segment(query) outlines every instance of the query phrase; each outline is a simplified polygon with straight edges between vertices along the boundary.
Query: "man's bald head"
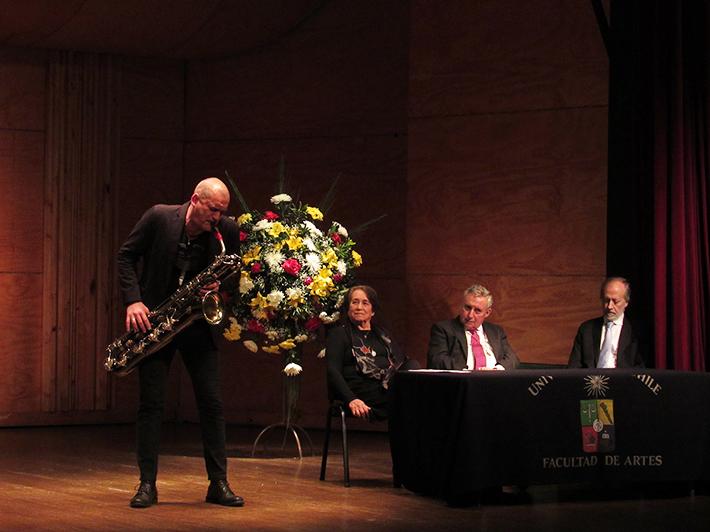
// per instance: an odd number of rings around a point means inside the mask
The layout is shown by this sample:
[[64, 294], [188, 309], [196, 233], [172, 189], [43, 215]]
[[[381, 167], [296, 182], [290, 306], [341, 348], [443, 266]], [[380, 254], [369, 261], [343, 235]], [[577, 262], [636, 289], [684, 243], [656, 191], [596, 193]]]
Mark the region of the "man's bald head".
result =
[[196, 186], [193, 194], [197, 194], [200, 198], [205, 199], [219, 198], [223, 202], [229, 203], [230, 197], [229, 191], [226, 185], [219, 179], [215, 177], [207, 177], [199, 182]]

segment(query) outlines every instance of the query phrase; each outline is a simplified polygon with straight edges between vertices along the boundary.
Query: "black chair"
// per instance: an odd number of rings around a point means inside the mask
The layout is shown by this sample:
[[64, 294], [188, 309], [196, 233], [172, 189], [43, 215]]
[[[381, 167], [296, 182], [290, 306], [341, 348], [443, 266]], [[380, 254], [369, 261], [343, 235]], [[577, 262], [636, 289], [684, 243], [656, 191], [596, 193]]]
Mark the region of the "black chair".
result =
[[349, 454], [346, 418], [351, 415], [348, 411], [346, 406], [341, 400], [331, 399], [327, 410], [322, 458], [320, 474], [320, 480], [324, 482], [325, 476], [333, 417], [339, 417], [341, 421], [343, 466], [344, 474], [343, 479], [345, 487], [350, 487], [349, 464]]

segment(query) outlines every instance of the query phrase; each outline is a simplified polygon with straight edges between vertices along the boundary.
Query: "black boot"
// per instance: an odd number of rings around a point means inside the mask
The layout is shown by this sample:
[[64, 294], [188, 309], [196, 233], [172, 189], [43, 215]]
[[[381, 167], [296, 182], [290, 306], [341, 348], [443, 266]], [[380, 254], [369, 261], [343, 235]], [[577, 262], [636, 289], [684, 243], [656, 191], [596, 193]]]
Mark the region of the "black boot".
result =
[[130, 506], [134, 508], [146, 508], [158, 502], [158, 494], [155, 482], [147, 481], [141, 481], [137, 489], [136, 493], [130, 501]]
[[206, 502], [218, 504], [226, 506], [231, 506], [240, 507], [244, 505], [244, 498], [234, 494], [226, 480], [222, 479], [218, 480], [211, 480], [206, 497]]

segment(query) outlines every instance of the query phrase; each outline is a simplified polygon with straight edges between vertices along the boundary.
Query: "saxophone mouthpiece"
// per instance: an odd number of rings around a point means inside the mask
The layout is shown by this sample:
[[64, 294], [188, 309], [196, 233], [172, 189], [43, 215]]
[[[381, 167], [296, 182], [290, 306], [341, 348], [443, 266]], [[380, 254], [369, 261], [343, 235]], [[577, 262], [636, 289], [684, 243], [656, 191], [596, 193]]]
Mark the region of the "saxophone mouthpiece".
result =
[[215, 237], [219, 243], [221, 247], [221, 254], [224, 254], [226, 251], [226, 247], [223, 240], [223, 237], [216, 224], [216, 223], [212, 222], [212, 230], [214, 234]]

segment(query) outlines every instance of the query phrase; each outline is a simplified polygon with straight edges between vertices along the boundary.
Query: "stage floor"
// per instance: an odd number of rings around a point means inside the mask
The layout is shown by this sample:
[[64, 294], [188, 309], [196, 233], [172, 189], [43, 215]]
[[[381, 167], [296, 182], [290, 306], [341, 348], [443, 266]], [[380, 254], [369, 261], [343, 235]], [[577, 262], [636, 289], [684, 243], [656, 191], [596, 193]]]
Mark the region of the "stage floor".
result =
[[280, 452], [281, 437], [274, 433], [269, 435], [270, 448], [251, 459], [251, 447], [259, 428], [227, 427], [230, 481], [235, 492], [247, 500], [244, 508], [227, 508], [204, 503], [206, 484], [198, 426], [190, 424], [165, 425], [158, 483], [160, 504], [147, 509], [132, 509], [127, 506], [138, 480], [133, 451], [134, 426], [124, 425], [39, 428], [0, 428], [0, 530], [112, 531], [127, 530], [185, 531], [194, 530], [342, 530], [346, 531], [439, 530], [529, 531], [534, 530], [604, 530], [685, 531], [706, 530], [710, 517], [710, 497], [676, 490], [656, 492], [628, 490], [601, 495], [589, 486], [534, 486], [528, 489], [527, 500], [504, 500], [466, 507], [451, 507], [439, 500], [424, 497], [391, 486], [391, 467], [386, 434], [354, 431], [351, 438], [351, 488], [342, 486], [342, 465], [337, 434], [333, 442], [326, 483], [319, 481], [321, 431], [310, 431], [316, 453], [301, 460], [289, 456], [296, 454], [293, 440], [287, 440], [287, 451]]

